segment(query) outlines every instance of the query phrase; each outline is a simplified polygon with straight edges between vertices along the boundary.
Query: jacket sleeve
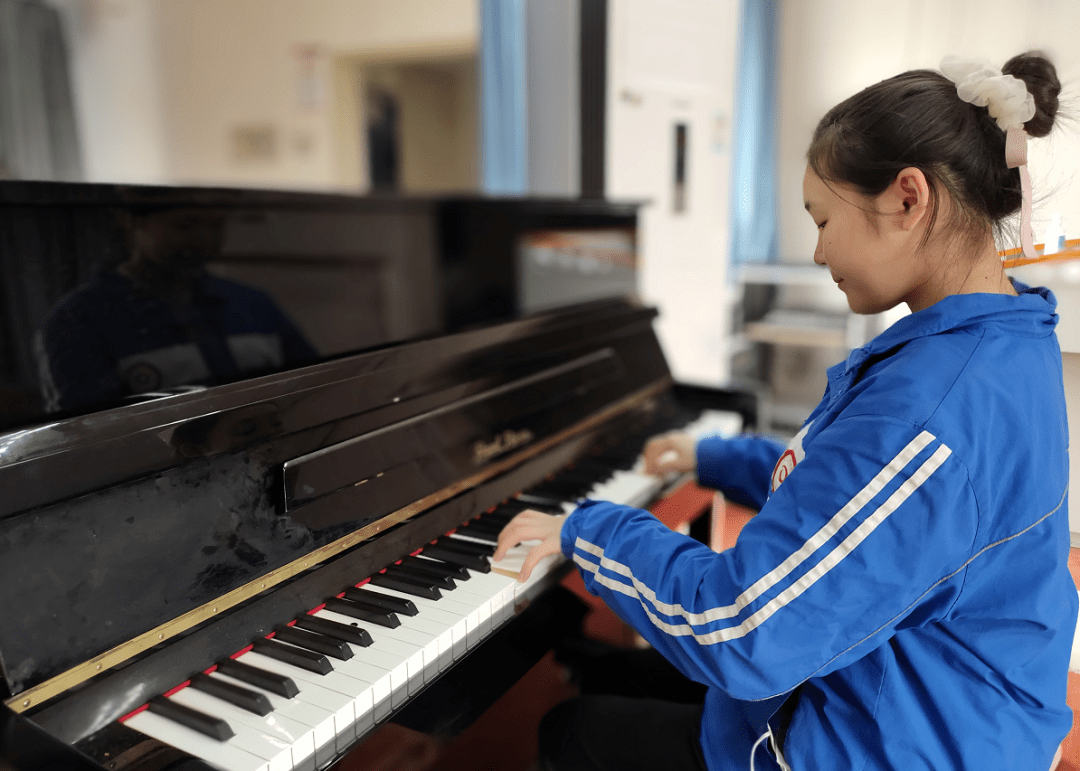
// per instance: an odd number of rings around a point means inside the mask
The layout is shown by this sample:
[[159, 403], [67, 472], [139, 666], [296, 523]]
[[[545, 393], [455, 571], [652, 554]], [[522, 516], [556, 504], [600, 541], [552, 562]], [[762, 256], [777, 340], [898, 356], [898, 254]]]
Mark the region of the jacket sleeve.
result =
[[734, 438], [708, 437], [699, 440], [696, 448], [698, 481], [701, 485], [719, 490], [729, 499], [736, 503], [758, 510], [764, 505], [770, 486], [770, 481], [774, 466], [784, 451], [784, 446], [773, 439], [751, 435], [745, 435]]
[[821, 431], [806, 448], [806, 455], [743, 530], [734, 548], [720, 553], [668, 529], [646, 512], [604, 502], [587, 502], [568, 518], [562, 530], [562, 551], [578, 565], [589, 591], [598, 595], [690, 678], [717, 687], [740, 700], [759, 700], [789, 691], [810, 677], [827, 674], [864, 655], [890, 637], [899, 624], [927, 624], [947, 612], [959, 583], [942, 580], [965, 567], [977, 529], [977, 512], [964, 465], [942, 441], [922, 429], [899, 420], [871, 416], [841, 419]]

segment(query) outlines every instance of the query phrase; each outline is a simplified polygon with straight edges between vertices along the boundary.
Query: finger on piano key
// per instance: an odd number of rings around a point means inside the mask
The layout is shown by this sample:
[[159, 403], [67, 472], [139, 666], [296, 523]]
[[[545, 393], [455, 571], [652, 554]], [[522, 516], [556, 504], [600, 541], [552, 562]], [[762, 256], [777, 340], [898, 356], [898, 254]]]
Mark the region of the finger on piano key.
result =
[[124, 720], [124, 725], [156, 740], [206, 761], [212, 765], [225, 771], [272, 771], [269, 762], [227, 741], [216, 740], [194, 730], [178, 724], [167, 718], [144, 710]]
[[331, 760], [337, 753], [335, 713], [317, 701], [318, 693], [304, 694], [288, 698], [275, 693], [242, 683], [225, 675], [218, 668], [208, 676], [212, 679], [229, 684], [239, 684], [257, 690], [267, 698], [271, 705], [274, 715], [280, 715], [309, 727], [313, 733], [316, 765], [321, 768]]
[[297, 683], [301, 695], [317, 699], [318, 704], [333, 712], [335, 719], [335, 742], [339, 751], [349, 746], [356, 739], [357, 709], [357, 699], [361, 710], [370, 712], [371, 707], [364, 698], [365, 692], [370, 699], [366, 683], [362, 686], [353, 679], [343, 675], [336, 678], [320, 675], [262, 655], [253, 650], [241, 655], [239, 659], [252, 666], [289, 677]]
[[517, 579], [527, 557], [533, 546], [538, 545], [540, 541], [528, 541], [510, 548], [502, 560], [492, 563], [494, 572], [513, 578], [516, 582], [515, 591], [515, 599], [529, 592], [534, 585], [544, 579], [547, 574], [566, 559], [561, 554], [557, 553], [550, 554], [541, 559], [533, 568], [527, 580], [519, 583]]
[[315, 771], [315, 748], [313, 732], [309, 727], [278, 715], [262, 718], [203, 692], [187, 687], [180, 690], [168, 697], [170, 701], [227, 721], [238, 737], [238, 745], [269, 762], [272, 769], [304, 769], [308, 771]]

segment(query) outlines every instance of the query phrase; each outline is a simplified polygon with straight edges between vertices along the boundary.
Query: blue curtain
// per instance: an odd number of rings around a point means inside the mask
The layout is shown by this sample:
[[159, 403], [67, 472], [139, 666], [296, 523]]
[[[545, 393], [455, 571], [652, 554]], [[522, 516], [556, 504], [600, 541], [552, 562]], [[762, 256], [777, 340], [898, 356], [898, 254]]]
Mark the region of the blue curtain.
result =
[[480, 0], [480, 95], [481, 145], [480, 149], [481, 189], [489, 194], [525, 194], [528, 188], [526, 88], [526, 27], [525, 0]]
[[776, 259], [779, 251], [776, 180], [777, 174], [777, 132], [776, 61], [779, 0], [741, 0], [739, 46], [733, 127], [731, 238], [731, 267], [736, 270], [743, 262], [763, 262]]

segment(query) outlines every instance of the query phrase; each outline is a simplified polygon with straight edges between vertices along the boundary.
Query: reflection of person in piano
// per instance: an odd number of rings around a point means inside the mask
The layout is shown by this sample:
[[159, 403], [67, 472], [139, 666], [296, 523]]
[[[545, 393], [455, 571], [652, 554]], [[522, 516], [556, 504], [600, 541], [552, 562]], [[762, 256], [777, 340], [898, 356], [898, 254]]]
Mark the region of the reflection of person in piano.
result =
[[525, 562], [523, 578], [543, 555], [561, 551], [579, 566], [588, 590], [602, 597], [686, 678], [709, 687], [697, 705], [589, 694], [555, 708], [541, 726], [541, 753], [551, 769], [707, 768], [890, 769], [1049, 769], [1073, 719], [1064, 697], [1078, 598], [1066, 565], [1068, 468], [1064, 397], [1053, 294], [1009, 281], [997, 256], [993, 227], [1028, 204], [1018, 171], [1006, 164], [1006, 130], [1044, 136], [1054, 123], [1059, 85], [1053, 66], [1040, 56], [1025, 54], [1006, 63], [1006, 75], [980, 63], [942, 62], [945, 73], [912, 71], [872, 86], [829, 111], [814, 133], [804, 185], [805, 204], [820, 232], [814, 261], [828, 267], [855, 312], [875, 313], [906, 302], [912, 312], [830, 371], [826, 396], [788, 447], [757, 437], [693, 442], [682, 436], [653, 441], [647, 452], [651, 471], [696, 468], [700, 480], [759, 510], [730, 550], [719, 553], [669, 530], [645, 512], [591, 500], [566, 517], [523, 512], [502, 531], [497, 559], [518, 541], [542, 539]]
[[270, 297], [257, 289], [214, 276], [204, 269], [205, 264], [220, 254], [224, 222], [220, 214], [187, 209], [156, 211], [137, 215], [133, 230], [132, 256], [113, 271], [104, 271], [60, 300], [47, 317], [36, 340], [42, 392], [49, 411], [105, 406], [134, 395], [158, 393], [185, 386], [218, 384], [262, 371], [268, 372], [315, 361], [316, 353]]

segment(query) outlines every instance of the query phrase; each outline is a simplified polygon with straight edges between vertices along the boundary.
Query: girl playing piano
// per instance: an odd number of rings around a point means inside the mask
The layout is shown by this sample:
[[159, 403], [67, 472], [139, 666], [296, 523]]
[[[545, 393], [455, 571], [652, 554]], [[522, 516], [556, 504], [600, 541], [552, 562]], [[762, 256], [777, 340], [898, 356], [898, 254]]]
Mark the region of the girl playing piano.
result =
[[876, 313], [906, 302], [912, 313], [830, 370], [824, 398], [787, 448], [760, 437], [693, 441], [678, 435], [654, 439], [645, 453], [650, 471], [697, 470], [700, 480], [761, 511], [744, 528], [735, 547], [719, 554], [666, 528], [644, 511], [587, 500], [567, 518], [524, 512], [503, 530], [496, 559], [517, 542], [539, 538], [522, 575], [543, 556], [560, 550], [577, 564], [590, 591], [602, 597], [682, 674], [707, 688], [698, 704], [587, 694], [553, 709], [541, 726], [541, 760], [551, 769], [906, 769], [1049, 769], [1073, 718], [1064, 697], [1078, 598], [1066, 564], [1069, 546], [1067, 432], [1054, 296], [1006, 278], [993, 238], [1004, 219], [1031, 205], [1020, 167], [1025, 133], [1041, 138], [1053, 127], [1060, 87], [1052, 64], [1036, 53], [1014, 57], [1000, 70], [982, 63], [947, 58], [940, 71], [911, 71], [874, 85], [836, 106], [819, 123], [810, 146], [803, 190], [805, 205], [819, 232], [814, 260], [828, 269], [854, 312]]

